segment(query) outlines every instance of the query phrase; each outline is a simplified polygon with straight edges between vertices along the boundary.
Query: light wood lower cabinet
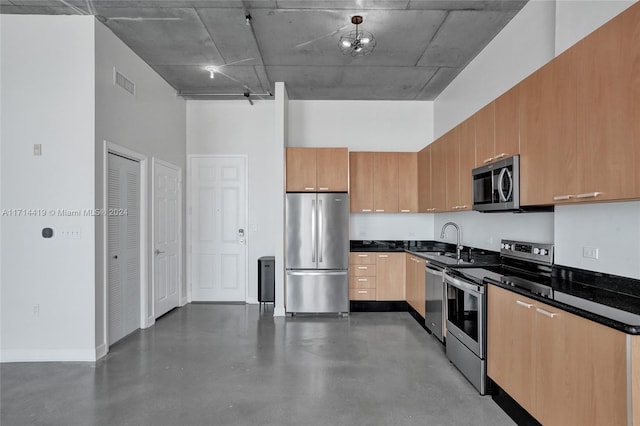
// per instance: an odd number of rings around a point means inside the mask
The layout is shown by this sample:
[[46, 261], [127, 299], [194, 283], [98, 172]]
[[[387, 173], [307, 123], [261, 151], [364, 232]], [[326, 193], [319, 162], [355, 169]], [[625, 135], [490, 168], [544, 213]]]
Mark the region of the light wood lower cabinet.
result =
[[406, 302], [424, 318], [426, 314], [425, 307], [425, 260], [407, 253], [405, 254], [406, 284]]
[[395, 301], [405, 300], [405, 286], [404, 253], [354, 252], [350, 252], [349, 278], [350, 300]]
[[494, 286], [489, 286], [488, 297], [488, 353], [488, 375], [533, 416], [544, 425], [628, 425], [627, 390], [627, 345], [632, 341], [623, 333], [553, 307]]

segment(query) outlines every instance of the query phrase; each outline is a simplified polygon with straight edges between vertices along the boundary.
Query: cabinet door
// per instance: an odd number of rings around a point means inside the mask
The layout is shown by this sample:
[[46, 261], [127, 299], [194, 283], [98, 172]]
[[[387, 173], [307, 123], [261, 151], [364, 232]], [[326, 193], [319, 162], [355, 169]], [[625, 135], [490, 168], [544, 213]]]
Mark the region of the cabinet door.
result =
[[405, 262], [404, 253], [382, 253], [377, 255], [376, 282], [376, 295], [378, 301], [398, 301], [405, 300]]
[[521, 205], [547, 205], [570, 200], [569, 196], [576, 193], [576, 94], [574, 50], [570, 49], [547, 64], [522, 82], [520, 88], [520, 119], [521, 131], [520, 154], [520, 175]]
[[316, 191], [316, 148], [286, 148], [286, 192], [298, 192], [307, 191], [312, 192]]
[[401, 213], [414, 213], [418, 212], [418, 164], [417, 153], [409, 152], [398, 153], [398, 208]]
[[508, 91], [495, 100], [495, 136], [494, 159], [506, 158], [514, 155], [519, 154], [519, 94], [520, 86], [516, 85]]
[[349, 152], [349, 159], [350, 193], [350, 211], [354, 213], [367, 212], [372, 212], [373, 208], [373, 152]]
[[577, 127], [578, 131], [577, 148], [578, 201], [593, 201], [596, 194], [598, 200], [614, 200], [640, 197], [640, 81], [638, 76], [640, 71], [640, 6], [636, 4], [600, 28], [576, 45], [578, 98]]
[[460, 206], [460, 154], [459, 127], [456, 127], [441, 137], [445, 141], [443, 146], [444, 154], [444, 159], [446, 163], [445, 171], [446, 193], [446, 202], [445, 211], [456, 211]]
[[414, 276], [416, 292], [416, 297], [415, 302], [416, 306], [415, 309], [421, 314], [423, 318], [426, 316], [425, 303], [426, 298], [425, 275], [425, 260], [421, 258], [415, 257], [415, 269]]
[[431, 184], [432, 181], [431, 176], [431, 145], [427, 146], [417, 153], [418, 161], [418, 194], [419, 212], [424, 213], [432, 211]]
[[373, 177], [373, 203], [375, 212], [386, 213], [394, 213], [398, 212], [398, 154], [394, 152], [375, 152], [373, 155], [374, 160]]
[[626, 335], [615, 330], [539, 302], [536, 307], [536, 325], [537, 331], [535, 359], [536, 383], [536, 407], [534, 415], [543, 425], [622, 425], [627, 424], [627, 384]]
[[489, 284], [487, 302], [487, 374], [493, 380], [524, 408], [530, 413], [534, 413], [535, 372], [534, 367], [535, 305], [534, 301], [498, 287]]
[[415, 271], [414, 269], [415, 257], [405, 252], [405, 297], [408, 304], [412, 306], [415, 299], [415, 294], [414, 277]]
[[322, 192], [348, 192], [348, 152], [347, 148], [316, 148], [316, 163], [317, 191]]
[[442, 212], [447, 211], [447, 187], [448, 183], [446, 179], [447, 160], [446, 157], [447, 152], [446, 149], [447, 139], [445, 135], [431, 144], [431, 171], [432, 181], [431, 190], [432, 208], [436, 212]]
[[459, 125], [459, 195], [457, 204], [455, 206], [457, 211], [467, 210], [471, 210], [472, 206], [472, 171], [475, 166], [475, 120], [469, 118]]
[[484, 165], [493, 161], [494, 159], [495, 145], [495, 104], [492, 102], [481, 109], [472, 117], [475, 122], [476, 134], [476, 166]]

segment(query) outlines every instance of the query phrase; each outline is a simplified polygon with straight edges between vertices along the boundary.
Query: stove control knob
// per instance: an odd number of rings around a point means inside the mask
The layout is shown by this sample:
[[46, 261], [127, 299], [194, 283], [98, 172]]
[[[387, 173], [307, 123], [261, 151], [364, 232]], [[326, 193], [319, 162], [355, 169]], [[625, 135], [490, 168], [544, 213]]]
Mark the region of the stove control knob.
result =
[[505, 249], [506, 248], [506, 244], [502, 243], [501, 244], [501, 249]]
[[541, 250], [538, 248], [533, 248], [533, 254], [541, 254]]
[[547, 255], [548, 253], [549, 252], [545, 249], [540, 249], [540, 254], [543, 255]]
[[507, 250], [510, 250], [511, 249], [511, 245], [509, 244], [505, 244], [504, 248]]

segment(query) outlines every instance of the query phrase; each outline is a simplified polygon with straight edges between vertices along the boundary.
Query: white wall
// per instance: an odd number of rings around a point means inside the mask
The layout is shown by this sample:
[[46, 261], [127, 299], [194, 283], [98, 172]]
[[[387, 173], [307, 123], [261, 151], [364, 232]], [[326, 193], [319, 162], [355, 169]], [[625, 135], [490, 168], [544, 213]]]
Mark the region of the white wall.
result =
[[351, 214], [350, 219], [350, 239], [355, 240], [434, 240], [434, 214], [364, 214]]
[[433, 141], [433, 102], [421, 101], [294, 101], [289, 101], [289, 123], [288, 127], [289, 147], [321, 147], [346, 146], [352, 151], [418, 151]]
[[[148, 157], [147, 180], [147, 215], [148, 219], [147, 236], [147, 276], [146, 289], [148, 306], [153, 306], [151, 273], [153, 252], [151, 242], [153, 231], [151, 227], [152, 202], [151, 183], [153, 181], [151, 163], [152, 156], [182, 168], [182, 196], [183, 206], [182, 217], [185, 218], [186, 194], [185, 189], [186, 157], [185, 153], [186, 137], [186, 104], [166, 82], [105, 26], [97, 22], [95, 29], [95, 58], [96, 118], [95, 135], [96, 155], [96, 206], [103, 207], [103, 143], [108, 141]], [[103, 293], [104, 283], [102, 266], [104, 254], [102, 234], [103, 218], [98, 216], [96, 226], [97, 230], [96, 259], [96, 345], [98, 352], [105, 341], [104, 330]], [[135, 97], [114, 84], [114, 67], [135, 84]], [[186, 266], [183, 261], [181, 292], [183, 298], [181, 303], [186, 303]], [[183, 260], [186, 252], [186, 231], [183, 220], [182, 238]], [[142, 327], [153, 324], [153, 312], [149, 311], [150, 317]]]
[[246, 155], [248, 159], [248, 214], [249, 220], [247, 240], [249, 273], [248, 278], [249, 287], [247, 297], [247, 302], [257, 302], [257, 258], [264, 256], [276, 255], [276, 262], [282, 263], [282, 257], [278, 250], [278, 242], [282, 243], [283, 233], [282, 224], [283, 218], [282, 207], [279, 203], [283, 197], [284, 190], [283, 177], [284, 162], [283, 157], [283, 146], [276, 146], [275, 102], [255, 100], [253, 107], [246, 101], [187, 101], [187, 155]]
[[[94, 205], [94, 115], [95, 96], [94, 75], [94, 17], [67, 16], [0, 15], [0, 50], [2, 98], [1, 134], [2, 150], [1, 196], [3, 209], [44, 209], [46, 215], [2, 216], [1, 345], [0, 358], [4, 361], [95, 360], [94, 329], [94, 221], [91, 216], [65, 217], [49, 211], [60, 209], [75, 210], [92, 209]], [[61, 230], [76, 230], [81, 232], [81, 239], [61, 239]], [[43, 227], [54, 228], [54, 238], [44, 240], [40, 234]], [[33, 144], [42, 144], [42, 156], [33, 156]], [[35, 304], [39, 305], [39, 314], [34, 314]]]
[[436, 99], [434, 103], [435, 138], [439, 137], [522, 80], [554, 57], [555, 33], [555, 0], [531, 0], [522, 9], [484, 49], [472, 61]]
[[586, 36], [637, 1], [638, 0], [559, 0], [556, 6], [556, 29], [555, 48], [556, 56], [568, 48]]
[[[556, 251], [555, 258], [557, 264], [606, 273], [640, 279], [640, 202], [619, 202], [568, 206], [557, 206], [555, 216], [555, 237]], [[583, 257], [583, 247], [598, 248], [598, 260]]]

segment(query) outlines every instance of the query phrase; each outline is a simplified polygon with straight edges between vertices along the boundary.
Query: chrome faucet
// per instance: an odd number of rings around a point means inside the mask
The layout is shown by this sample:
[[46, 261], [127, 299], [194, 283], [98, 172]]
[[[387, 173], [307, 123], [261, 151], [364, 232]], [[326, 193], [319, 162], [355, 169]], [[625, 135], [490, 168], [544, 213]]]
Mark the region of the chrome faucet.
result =
[[463, 247], [460, 243], [460, 229], [458, 225], [456, 223], [452, 222], [448, 222], [443, 225], [443, 226], [440, 237], [442, 239], [444, 239], [445, 235], [446, 228], [451, 225], [451, 226], [455, 227], [457, 235], [455, 236], [457, 237], [456, 244], [456, 259], [459, 260], [461, 259], [461, 250]]

